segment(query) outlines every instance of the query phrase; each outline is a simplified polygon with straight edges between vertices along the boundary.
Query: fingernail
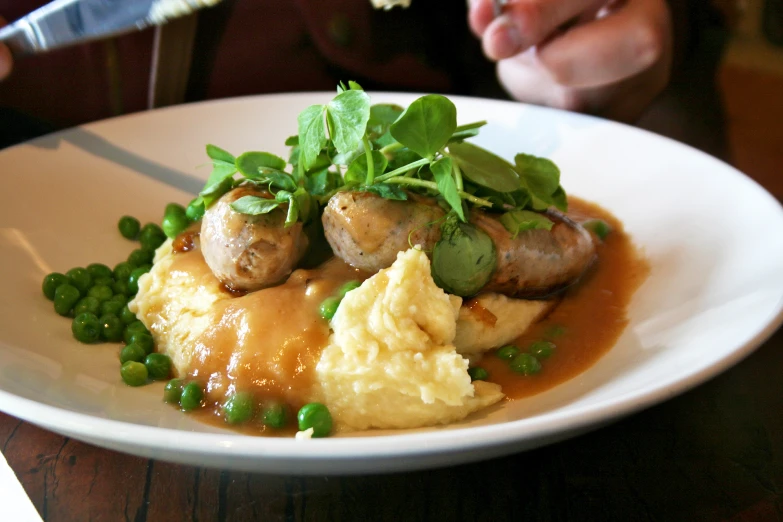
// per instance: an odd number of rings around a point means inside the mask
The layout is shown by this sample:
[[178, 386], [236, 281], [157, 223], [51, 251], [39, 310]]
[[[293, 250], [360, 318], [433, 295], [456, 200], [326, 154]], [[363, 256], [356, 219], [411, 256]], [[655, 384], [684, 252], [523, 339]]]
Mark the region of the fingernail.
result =
[[522, 39], [517, 27], [507, 15], [502, 15], [494, 21], [495, 26], [490, 52], [496, 58], [506, 58], [514, 55], [522, 50]]

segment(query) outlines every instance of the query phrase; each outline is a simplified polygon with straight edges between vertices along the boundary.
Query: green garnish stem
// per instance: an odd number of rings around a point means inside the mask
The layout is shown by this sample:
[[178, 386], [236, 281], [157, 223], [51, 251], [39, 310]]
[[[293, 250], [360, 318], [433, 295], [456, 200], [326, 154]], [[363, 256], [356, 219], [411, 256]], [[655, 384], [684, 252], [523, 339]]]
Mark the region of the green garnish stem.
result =
[[385, 156], [398, 150], [404, 148], [404, 147], [405, 146], [398, 142], [394, 142], [381, 148], [380, 152], [385, 155]]
[[453, 168], [455, 179], [456, 186], [458, 191], [463, 192], [463, 180], [461, 170], [458, 165], [456, 161], [453, 161]]
[[[397, 184], [417, 186], [430, 189], [431, 190], [438, 191], [436, 183], [415, 178], [398, 177], [396, 178], [386, 180], [386, 183], [390, 183]], [[462, 199], [465, 199], [477, 206], [488, 207], [492, 207], [492, 202], [472, 195], [460, 190], [459, 194]], [[376, 181], [380, 181], [380, 177], [379, 179]]]
[[367, 160], [367, 173], [366, 184], [371, 185], [374, 180], [374, 163], [372, 155], [372, 147], [366, 135], [362, 138], [362, 142]]
[[430, 159], [423, 158], [409, 164], [384, 174], [375, 179], [375, 182], [385, 181], [400, 175], [408, 171], [430, 163]]

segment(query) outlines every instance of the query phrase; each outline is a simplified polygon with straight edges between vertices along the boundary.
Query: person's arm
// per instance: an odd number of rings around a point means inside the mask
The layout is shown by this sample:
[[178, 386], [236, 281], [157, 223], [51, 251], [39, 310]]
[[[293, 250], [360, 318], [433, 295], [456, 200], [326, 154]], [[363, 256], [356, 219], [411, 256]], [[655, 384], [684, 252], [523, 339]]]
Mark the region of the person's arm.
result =
[[635, 119], [666, 86], [671, 73], [673, 41], [672, 16], [665, 0], [516, 0], [506, 3], [503, 15], [494, 18], [492, 0], [471, 0], [469, 22], [474, 33], [481, 38], [486, 57], [496, 61], [498, 78], [510, 95], [518, 100], [566, 109], [599, 114], [610, 118], [627, 121]]

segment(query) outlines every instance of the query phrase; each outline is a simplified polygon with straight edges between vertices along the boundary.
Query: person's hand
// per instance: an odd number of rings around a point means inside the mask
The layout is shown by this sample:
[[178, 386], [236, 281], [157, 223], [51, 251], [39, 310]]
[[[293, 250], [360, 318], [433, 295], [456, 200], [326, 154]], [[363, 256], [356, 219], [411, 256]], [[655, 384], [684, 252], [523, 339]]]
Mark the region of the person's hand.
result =
[[[0, 80], [5, 79], [10, 73], [13, 67], [13, 59], [9, 49], [4, 44], [0, 44]], [[5, 20], [0, 16], [0, 28], [6, 25]]]
[[664, 0], [507, 0], [502, 15], [495, 19], [491, 0], [470, 0], [469, 21], [472, 31], [481, 39], [485, 56], [497, 62], [497, 76], [508, 93], [517, 100], [569, 110], [587, 112], [625, 121], [636, 119], [669, 82], [672, 57], [672, 27], [669, 9]]

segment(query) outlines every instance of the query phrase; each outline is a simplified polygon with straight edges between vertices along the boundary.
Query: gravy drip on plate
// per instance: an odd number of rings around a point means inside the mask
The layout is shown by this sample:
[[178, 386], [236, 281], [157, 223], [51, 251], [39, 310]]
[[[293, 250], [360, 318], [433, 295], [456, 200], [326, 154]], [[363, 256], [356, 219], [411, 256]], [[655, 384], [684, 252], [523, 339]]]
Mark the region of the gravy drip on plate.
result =
[[542, 362], [541, 372], [527, 377], [511, 371], [507, 362], [498, 358], [492, 352], [486, 354], [478, 364], [489, 372], [489, 380], [501, 385], [508, 399], [518, 399], [542, 392], [568, 380], [585, 371], [602, 357], [615, 344], [628, 322], [626, 312], [632, 296], [648, 274], [649, 268], [646, 262], [639, 254], [618, 220], [608, 212], [597, 205], [575, 198], [569, 198], [569, 217], [579, 222], [594, 218], [604, 219], [613, 229], [603, 242], [599, 242], [597, 251], [598, 259], [580, 281], [564, 293], [562, 299], [548, 316], [534, 325], [513, 343], [524, 353], [534, 341], [551, 341], [556, 347], [553, 354]]

